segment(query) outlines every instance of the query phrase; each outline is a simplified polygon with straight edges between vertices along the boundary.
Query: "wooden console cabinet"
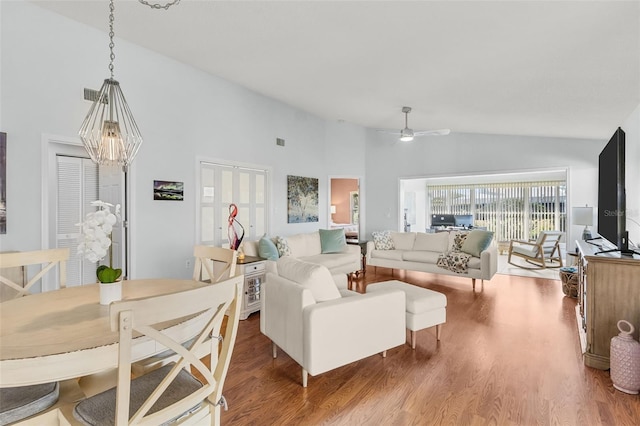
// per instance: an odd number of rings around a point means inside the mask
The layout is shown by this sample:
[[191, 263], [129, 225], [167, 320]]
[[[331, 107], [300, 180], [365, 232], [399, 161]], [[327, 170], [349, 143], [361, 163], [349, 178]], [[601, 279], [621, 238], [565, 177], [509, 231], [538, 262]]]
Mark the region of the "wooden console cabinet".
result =
[[618, 335], [617, 322], [622, 319], [631, 322], [635, 326], [634, 338], [638, 340], [640, 325], [640, 256], [628, 257], [621, 257], [619, 253], [594, 254], [601, 249], [585, 241], [576, 241], [579, 250], [578, 273], [579, 281], [578, 296], [579, 302], [577, 314], [585, 365], [595, 368], [604, 370], [609, 369], [610, 346], [611, 338]]

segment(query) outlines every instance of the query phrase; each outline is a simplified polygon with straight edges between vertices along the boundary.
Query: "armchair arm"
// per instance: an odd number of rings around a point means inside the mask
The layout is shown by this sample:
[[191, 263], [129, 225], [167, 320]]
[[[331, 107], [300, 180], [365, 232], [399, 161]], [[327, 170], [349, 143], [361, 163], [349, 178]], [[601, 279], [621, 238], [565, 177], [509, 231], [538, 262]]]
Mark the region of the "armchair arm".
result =
[[497, 266], [498, 252], [496, 244], [492, 243], [489, 247], [480, 253], [481, 267], [481, 279], [490, 280], [497, 272]]
[[261, 300], [260, 327], [261, 332], [270, 339], [297, 362], [302, 365], [303, 357], [303, 326], [302, 319], [304, 307], [316, 304], [311, 291], [296, 283], [273, 273], [267, 273], [266, 282], [262, 289]]
[[398, 289], [342, 298], [306, 306], [303, 311], [304, 337], [304, 358], [301, 364], [310, 374], [316, 375], [405, 343], [406, 338], [405, 327], [405, 294]]

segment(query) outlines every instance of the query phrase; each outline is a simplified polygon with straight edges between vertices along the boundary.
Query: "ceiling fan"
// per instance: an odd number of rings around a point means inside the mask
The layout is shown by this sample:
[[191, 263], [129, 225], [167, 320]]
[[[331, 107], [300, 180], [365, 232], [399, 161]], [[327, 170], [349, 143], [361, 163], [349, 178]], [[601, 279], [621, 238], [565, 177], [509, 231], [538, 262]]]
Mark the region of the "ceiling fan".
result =
[[379, 130], [380, 132], [392, 134], [400, 136], [400, 141], [404, 142], [408, 142], [413, 141], [414, 137], [421, 136], [426, 136], [447, 135], [450, 133], [450, 129], [429, 130], [425, 131], [414, 131], [408, 127], [408, 114], [411, 112], [412, 108], [406, 106], [402, 108], [402, 111], [405, 115], [405, 127], [398, 132], [392, 132], [383, 130]]

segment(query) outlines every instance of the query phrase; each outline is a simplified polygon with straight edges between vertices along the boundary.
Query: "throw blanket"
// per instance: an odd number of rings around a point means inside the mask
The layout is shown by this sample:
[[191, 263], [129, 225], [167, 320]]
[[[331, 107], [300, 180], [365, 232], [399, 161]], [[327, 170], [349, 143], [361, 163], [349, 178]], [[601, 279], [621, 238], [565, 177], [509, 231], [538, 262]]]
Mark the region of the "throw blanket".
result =
[[440, 254], [437, 262], [437, 266], [451, 271], [457, 273], [465, 273], [467, 270], [468, 261], [472, 256], [466, 253], [453, 251]]
[[457, 233], [455, 236], [452, 251], [440, 254], [437, 262], [437, 266], [451, 271], [457, 273], [464, 273], [467, 271], [468, 261], [472, 256], [469, 254], [461, 252], [462, 245], [468, 234], [466, 233]]

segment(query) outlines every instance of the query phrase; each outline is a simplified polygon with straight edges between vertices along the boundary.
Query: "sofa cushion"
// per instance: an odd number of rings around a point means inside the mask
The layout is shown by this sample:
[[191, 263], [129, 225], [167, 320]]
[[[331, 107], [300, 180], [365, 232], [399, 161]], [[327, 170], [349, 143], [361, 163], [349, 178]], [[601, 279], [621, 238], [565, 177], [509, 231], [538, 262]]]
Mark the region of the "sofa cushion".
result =
[[265, 235], [258, 241], [258, 254], [260, 258], [271, 260], [277, 260], [279, 257], [279, 253], [277, 248], [274, 242], [269, 238]]
[[295, 282], [310, 290], [316, 302], [321, 302], [336, 299], [342, 297], [328, 269], [324, 266], [308, 262], [288, 256], [280, 258], [277, 262], [277, 269], [280, 276]]
[[330, 253], [328, 254], [319, 254], [312, 256], [308, 256], [297, 258], [304, 261], [321, 265], [326, 266], [329, 270], [333, 270], [352, 263], [354, 262], [353, 256], [343, 253]]
[[416, 239], [416, 234], [412, 232], [391, 232], [391, 235], [395, 249], [404, 250], [412, 250], [414, 245], [415, 237]]
[[391, 237], [391, 231], [373, 231], [372, 234], [376, 250], [391, 250], [395, 249], [393, 241]]
[[468, 262], [467, 267], [469, 269], [481, 269], [481, 259], [478, 257], [471, 257]]
[[482, 230], [474, 229], [470, 231], [462, 246], [461, 251], [469, 254], [476, 257], [480, 257], [481, 252], [488, 248], [493, 238], [494, 232]]
[[377, 250], [372, 251], [371, 256], [373, 258], [387, 259], [392, 260], [396, 260], [400, 261], [403, 260], [402, 258], [404, 251], [400, 250], [379, 250], [375, 249]]
[[411, 251], [405, 251], [402, 256], [402, 260], [409, 261], [425, 263], [433, 264], [435, 265], [438, 260], [440, 253], [433, 251], [426, 251], [422, 250], [422, 251], [413, 250]]
[[346, 239], [344, 229], [340, 228], [341, 229], [334, 229], [330, 230], [322, 229], [318, 230], [321, 244], [321, 253], [325, 254], [330, 253], [338, 253], [345, 249], [346, 243]]
[[276, 238], [276, 246], [280, 257], [289, 256], [291, 256], [291, 251], [287, 238], [279, 236], [277, 237]]
[[444, 252], [448, 250], [449, 242], [449, 232], [429, 233], [423, 233], [419, 232], [421, 233], [417, 233], [414, 245], [412, 250], [419, 250], [436, 252], [440, 253]]
[[288, 244], [291, 252], [291, 256], [296, 257], [303, 257], [321, 254], [321, 244], [319, 232], [315, 232], [298, 234], [287, 237]]

